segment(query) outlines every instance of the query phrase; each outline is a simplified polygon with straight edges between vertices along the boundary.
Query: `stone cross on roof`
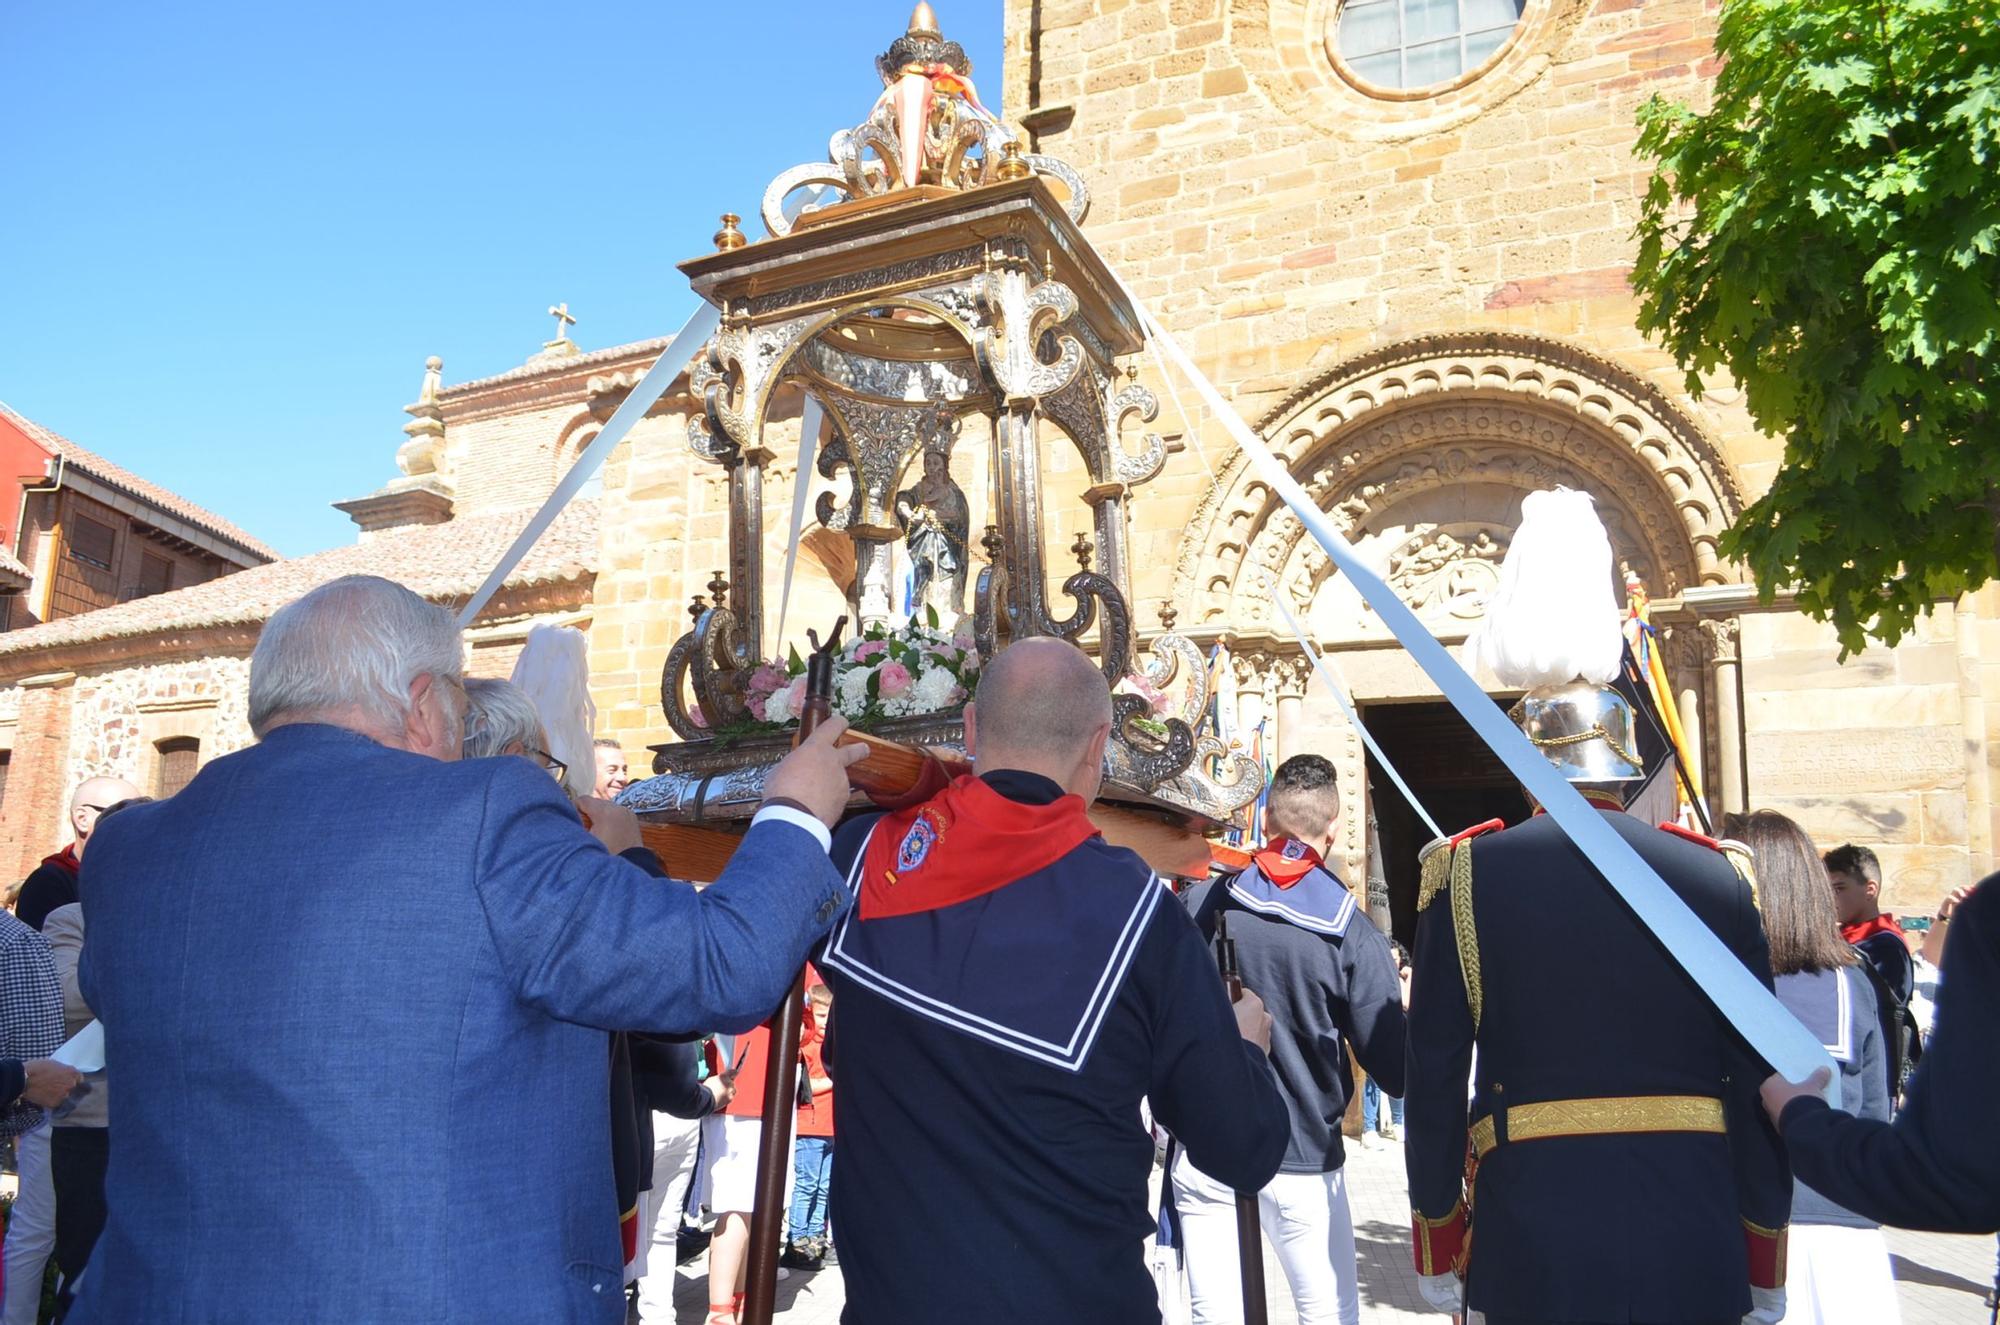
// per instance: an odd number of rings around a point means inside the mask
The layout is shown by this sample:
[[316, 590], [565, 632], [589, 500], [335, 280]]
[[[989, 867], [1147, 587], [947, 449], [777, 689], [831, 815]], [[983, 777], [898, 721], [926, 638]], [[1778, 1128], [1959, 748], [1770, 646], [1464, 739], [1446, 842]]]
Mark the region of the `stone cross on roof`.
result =
[[568, 311], [566, 301], [548, 308], [548, 314], [556, 319], [556, 337], [548, 344], [552, 346], [567, 341], [566, 326], [575, 324], [576, 320]]

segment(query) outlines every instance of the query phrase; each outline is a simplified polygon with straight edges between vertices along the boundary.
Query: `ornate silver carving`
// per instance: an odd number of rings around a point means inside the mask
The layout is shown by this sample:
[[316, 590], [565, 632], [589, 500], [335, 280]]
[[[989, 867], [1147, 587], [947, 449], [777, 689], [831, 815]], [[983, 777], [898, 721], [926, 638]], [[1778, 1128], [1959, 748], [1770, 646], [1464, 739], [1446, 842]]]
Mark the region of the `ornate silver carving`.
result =
[[995, 656], [1012, 638], [1007, 588], [1008, 578], [1002, 553], [1002, 539], [990, 526], [983, 544], [989, 560], [976, 578], [974, 597], [974, 621], [975, 643], [982, 657]]
[[1052, 176], [1063, 183], [1068, 196], [1062, 200], [1066, 213], [1072, 221], [1081, 224], [1088, 215], [1090, 200], [1088, 187], [1082, 175], [1068, 163], [1049, 155], [1029, 153], [1022, 157], [1038, 175]]
[[[801, 164], [781, 172], [767, 187], [759, 209], [771, 236], [790, 235], [798, 221], [785, 215], [784, 202], [797, 189], [816, 185], [835, 190], [849, 200], [880, 196], [919, 182], [960, 190], [980, 187], [1014, 175], [1041, 175], [1058, 182], [1064, 210], [1079, 225], [1088, 214], [1090, 195], [1082, 176], [1069, 164], [1047, 154], [1021, 152], [1018, 132], [1001, 122], [977, 112], [972, 101], [953, 92], [925, 97], [930, 113], [914, 139], [907, 138], [899, 119], [903, 103], [892, 92], [885, 92], [860, 124], [835, 132], [829, 141], [827, 162]], [[892, 59], [894, 50], [877, 61], [886, 88], [894, 89], [913, 69], [940, 70], [954, 67], [950, 59]], [[906, 160], [906, 145], [917, 142], [920, 160]], [[964, 80], [960, 77], [937, 86], [955, 88]], [[802, 208], [801, 216], [826, 204]], [[906, 36], [899, 43], [929, 39]], [[944, 42], [942, 46], [957, 49], [957, 43]]]
[[1105, 411], [1109, 424], [1107, 439], [1115, 459], [1114, 478], [1130, 486], [1138, 486], [1156, 477], [1164, 467], [1167, 454], [1165, 441], [1158, 433], [1149, 431], [1142, 434], [1143, 450], [1136, 455], [1125, 452], [1117, 442], [1127, 422], [1135, 416], [1142, 422], [1150, 423], [1158, 417], [1159, 405], [1156, 396], [1147, 388], [1133, 383], [1116, 392], [1106, 404]]
[[716, 607], [705, 611], [691, 634], [693, 648], [686, 656], [686, 671], [707, 726], [713, 728], [744, 717], [748, 674], [759, 662], [746, 648], [734, 616], [728, 609]]
[[[1008, 401], [1041, 399], [1060, 390], [1076, 376], [1084, 361], [1083, 347], [1072, 334], [1056, 330], [1078, 312], [1077, 296], [1066, 285], [1051, 279], [1035, 281], [1026, 267], [1005, 260], [986, 274], [981, 287], [982, 302], [991, 320], [987, 327], [975, 333], [974, 348], [982, 368]], [[1055, 359], [1045, 362], [1041, 350], [1042, 336], [1054, 331]]]
[[[986, 657], [1020, 636], [1054, 635], [1082, 645], [1089, 634], [1109, 681], [1121, 683], [1135, 664], [1125, 550], [1127, 492], [1162, 472], [1166, 443], [1144, 427], [1158, 415], [1153, 394], [1117, 373], [1116, 359], [1138, 349], [1137, 320], [1129, 299], [1076, 228], [1090, 201], [1082, 176], [1054, 158], [1022, 153], [1012, 133], [981, 110], [954, 52], [920, 10], [910, 32], [884, 58], [885, 94], [862, 123], [831, 136], [827, 162], [797, 166], [774, 178], [762, 202], [767, 226], [784, 244], [728, 244], [686, 266], [697, 290], [722, 311], [719, 326], [688, 372], [698, 407], [688, 426], [689, 447], [729, 472], [729, 579], [710, 581], [711, 602], [669, 652], [660, 687], [669, 725], [682, 742], [659, 749], [660, 776], [629, 789], [625, 800], [648, 815], [686, 819], [747, 817], [787, 735], [718, 739], [714, 733], [746, 716], [749, 674], [762, 662], [765, 422], [773, 401], [788, 386], [806, 390], [835, 425], [816, 458], [816, 473], [847, 488], [817, 495], [818, 521], [853, 543], [853, 605], [867, 621], [888, 614], [895, 494], [916, 453], [975, 411], [991, 419], [993, 500], [974, 600], [973, 631]], [[1201, 819], [1226, 820], [1257, 793], [1252, 767], [1195, 736], [1207, 698], [1204, 662], [1192, 643], [1169, 635], [1138, 663], [1148, 681], [1181, 680], [1177, 709], [1156, 720], [1142, 698], [1120, 694], [1106, 760], [1109, 794]], [[1082, 568], [1062, 585], [1076, 609], [1057, 620], [1047, 602], [1038, 420], [1055, 420], [1076, 442], [1088, 473], [1097, 565], [1081, 540]], [[896, 194], [881, 207], [846, 208], [795, 227], [782, 210], [795, 191], [814, 184], [850, 201]], [[963, 736], [954, 722], [927, 719], [889, 725], [884, 734], [946, 746]], [[1047, 187], [1021, 187], [1037, 174]]]

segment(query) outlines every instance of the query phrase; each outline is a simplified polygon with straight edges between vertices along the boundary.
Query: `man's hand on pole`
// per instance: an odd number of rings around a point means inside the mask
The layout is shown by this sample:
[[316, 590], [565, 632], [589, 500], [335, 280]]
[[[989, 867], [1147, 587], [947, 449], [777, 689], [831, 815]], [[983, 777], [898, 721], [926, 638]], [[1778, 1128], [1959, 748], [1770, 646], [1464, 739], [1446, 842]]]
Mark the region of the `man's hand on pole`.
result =
[[1252, 991], [1245, 989], [1233, 1006], [1239, 1032], [1244, 1039], [1256, 1045], [1268, 1055], [1270, 1049], [1273, 1021], [1261, 1000]]
[[578, 808], [585, 816], [589, 829], [611, 853], [618, 854], [643, 845], [638, 821], [632, 811], [611, 801], [590, 797], [580, 797], [577, 802]]
[[772, 769], [765, 782], [765, 802], [780, 801], [794, 803], [832, 828], [846, 809], [850, 793], [846, 769], [869, 755], [867, 747], [859, 744], [843, 747], [836, 745], [849, 724], [837, 713], [822, 721], [815, 730]]

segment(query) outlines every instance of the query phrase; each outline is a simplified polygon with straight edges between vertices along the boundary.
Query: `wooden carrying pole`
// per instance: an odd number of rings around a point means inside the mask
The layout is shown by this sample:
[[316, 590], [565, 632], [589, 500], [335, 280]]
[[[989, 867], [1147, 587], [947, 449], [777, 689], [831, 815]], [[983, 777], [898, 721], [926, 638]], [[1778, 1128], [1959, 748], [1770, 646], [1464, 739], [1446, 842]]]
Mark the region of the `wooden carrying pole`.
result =
[[[773, 1317], [781, 1232], [788, 1214], [784, 1202], [788, 1171], [794, 1163], [793, 1132], [798, 1076], [804, 976], [802, 968], [771, 1021], [753, 1209], [751, 1215], [743, 1325], [770, 1325]], [[807, 633], [814, 647], [808, 662], [806, 695], [795, 742], [804, 741], [831, 712], [833, 668], [845, 619], [843, 615], [824, 647], [812, 632]]]
[[[1268, 1316], [1258, 1193], [1237, 1192], [1235, 1196], [1241, 1281], [1246, 1325], [1267, 1325]], [[1240, 1000], [1243, 990], [1234, 941], [1228, 937], [1226, 912], [1216, 915], [1217, 953], [1218, 965], [1232, 1004]]]

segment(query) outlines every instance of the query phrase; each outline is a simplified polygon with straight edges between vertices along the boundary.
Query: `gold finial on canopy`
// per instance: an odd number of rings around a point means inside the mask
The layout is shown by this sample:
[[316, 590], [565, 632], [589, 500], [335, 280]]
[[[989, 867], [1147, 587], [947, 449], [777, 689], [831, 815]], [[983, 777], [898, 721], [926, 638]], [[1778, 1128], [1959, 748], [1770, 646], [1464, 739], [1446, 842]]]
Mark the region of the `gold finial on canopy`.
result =
[[924, 36], [936, 38], [941, 36], [941, 30], [933, 8], [926, 0], [920, 0], [913, 10], [906, 33], [912, 36]]

